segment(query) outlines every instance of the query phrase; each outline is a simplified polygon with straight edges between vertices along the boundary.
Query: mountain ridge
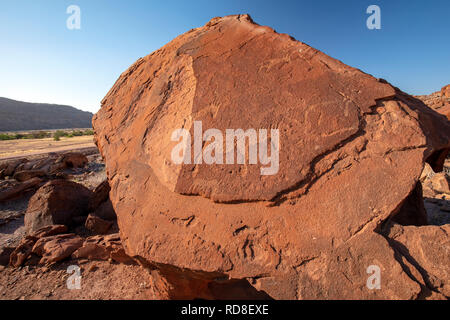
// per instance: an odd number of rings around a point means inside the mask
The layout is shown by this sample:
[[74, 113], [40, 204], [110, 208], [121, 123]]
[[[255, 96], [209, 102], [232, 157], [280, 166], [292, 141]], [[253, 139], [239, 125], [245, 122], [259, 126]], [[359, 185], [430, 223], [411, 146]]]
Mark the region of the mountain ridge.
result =
[[0, 97], [0, 131], [38, 130], [53, 129], [82, 128], [88, 128], [92, 127], [91, 121], [93, 114], [87, 111], [83, 111], [71, 106], [67, 105], [25, 102], [4, 97]]

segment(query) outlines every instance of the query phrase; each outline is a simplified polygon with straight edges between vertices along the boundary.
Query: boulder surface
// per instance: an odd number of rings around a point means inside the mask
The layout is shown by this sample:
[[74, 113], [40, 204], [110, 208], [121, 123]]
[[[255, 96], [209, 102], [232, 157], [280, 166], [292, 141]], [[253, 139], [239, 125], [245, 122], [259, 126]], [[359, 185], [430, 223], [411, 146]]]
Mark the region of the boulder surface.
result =
[[[123, 246], [127, 254], [139, 260], [142, 264], [159, 270], [185, 298], [212, 298], [204, 289], [226, 284], [230, 287], [244, 279], [255, 289], [247, 297], [261, 296], [281, 299], [322, 298], [335, 299], [350, 298], [421, 298], [426, 287], [437, 295], [447, 294], [447, 289], [439, 291], [412, 277], [385, 235], [378, 232], [382, 223], [401, 213], [404, 200], [417, 194], [417, 186], [425, 160], [436, 170], [441, 170], [450, 144], [450, 122], [419, 100], [402, 92], [388, 83], [349, 66], [287, 35], [277, 33], [271, 28], [258, 25], [246, 14], [213, 19], [204, 26], [181, 35], [160, 49], [137, 61], [123, 73], [103, 100], [101, 109], [93, 118], [96, 143], [105, 159], [112, 203], [117, 216]], [[252, 162], [250, 153], [245, 154], [243, 163], [225, 161], [219, 151], [226, 150], [225, 135], [228, 129], [261, 132], [265, 129], [268, 135], [258, 137], [259, 161]], [[203, 133], [213, 128], [214, 140], [205, 134], [199, 144], [194, 138], [185, 145], [182, 164], [173, 160], [173, 151], [180, 143], [173, 134], [183, 128], [193, 137], [197, 135], [199, 122]], [[381, 291], [366, 286], [367, 270], [372, 264], [378, 266], [382, 273]], [[278, 167], [273, 174], [261, 174], [268, 165], [260, 155], [265, 143], [273, 161], [278, 153]], [[423, 216], [415, 219], [412, 209], [419, 202], [410, 199], [407, 216], [414, 221], [423, 221]], [[245, 145], [249, 151], [255, 142], [250, 137]], [[213, 162], [204, 161], [209, 156], [217, 156]], [[238, 141], [232, 140], [231, 147], [237, 147]], [[445, 274], [437, 268], [436, 275]], [[189, 158], [186, 150], [193, 150]], [[218, 133], [223, 133], [222, 144]]]

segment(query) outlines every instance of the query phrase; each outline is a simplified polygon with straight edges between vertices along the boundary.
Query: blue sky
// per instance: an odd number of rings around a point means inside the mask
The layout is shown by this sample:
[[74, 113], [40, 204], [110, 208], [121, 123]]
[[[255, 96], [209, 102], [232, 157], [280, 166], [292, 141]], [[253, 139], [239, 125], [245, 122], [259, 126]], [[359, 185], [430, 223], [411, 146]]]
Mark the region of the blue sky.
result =
[[[278, 32], [286, 33], [348, 64], [375, 76], [383, 78], [410, 94], [426, 94], [438, 90], [444, 85], [450, 83], [450, 0], [409, 0], [367, 1], [363, 0], [253, 1], [237, 0], [215, 1], [171, 1], [57, 0], [0, 0], [0, 96], [26, 101], [66, 104], [85, 110], [96, 112], [102, 99], [121, 73], [136, 60], [159, 48], [181, 33], [203, 25], [213, 17], [248, 12], [257, 23], [270, 26]], [[371, 3], [381, 7], [381, 30], [369, 30], [366, 26], [366, 9]], [[81, 30], [66, 29], [67, 7], [73, 4], [81, 8]]]

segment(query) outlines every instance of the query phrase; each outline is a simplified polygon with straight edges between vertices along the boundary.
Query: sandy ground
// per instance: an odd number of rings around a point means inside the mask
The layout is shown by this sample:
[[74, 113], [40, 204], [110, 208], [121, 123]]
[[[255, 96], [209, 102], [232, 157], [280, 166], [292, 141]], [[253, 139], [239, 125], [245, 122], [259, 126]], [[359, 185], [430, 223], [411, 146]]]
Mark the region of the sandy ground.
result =
[[4, 159], [22, 156], [20, 157], [52, 152], [71, 151], [69, 150], [91, 147], [95, 147], [93, 140], [93, 136], [80, 136], [70, 138], [62, 137], [60, 141], [56, 141], [52, 138], [36, 139], [28, 139], [12, 140], [0, 141], [0, 159]]
[[[26, 300], [45, 299], [53, 300], [68, 299], [72, 300], [94, 299], [110, 300], [135, 299], [141, 300], [154, 299], [152, 280], [148, 271], [137, 265], [128, 265], [113, 263], [106, 261], [89, 261], [67, 261], [47, 267], [35, 266], [27, 266], [19, 268], [6, 268], [0, 265], [0, 300]], [[75, 265], [80, 268], [80, 289], [74, 288], [67, 285], [67, 279], [74, 275], [68, 272], [68, 266]]]

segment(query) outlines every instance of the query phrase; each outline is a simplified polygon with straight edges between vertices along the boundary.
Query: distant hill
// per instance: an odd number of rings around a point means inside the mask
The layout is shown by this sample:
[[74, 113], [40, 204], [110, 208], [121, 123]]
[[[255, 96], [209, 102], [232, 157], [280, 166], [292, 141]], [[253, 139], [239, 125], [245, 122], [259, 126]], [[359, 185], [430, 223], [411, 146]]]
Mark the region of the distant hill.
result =
[[70, 106], [39, 103], [28, 103], [0, 97], [0, 131], [34, 130], [76, 128], [89, 128], [93, 126], [91, 122], [93, 114], [89, 112], [82, 111]]

